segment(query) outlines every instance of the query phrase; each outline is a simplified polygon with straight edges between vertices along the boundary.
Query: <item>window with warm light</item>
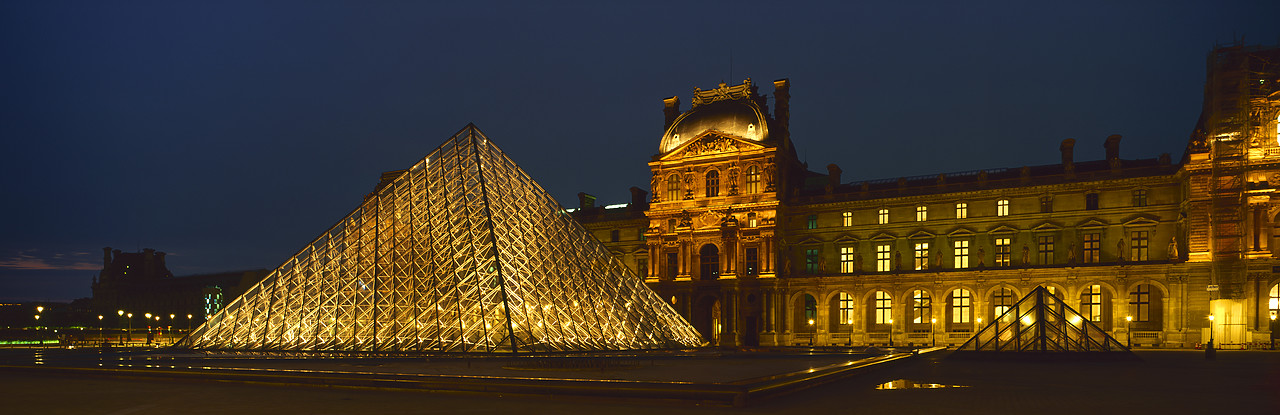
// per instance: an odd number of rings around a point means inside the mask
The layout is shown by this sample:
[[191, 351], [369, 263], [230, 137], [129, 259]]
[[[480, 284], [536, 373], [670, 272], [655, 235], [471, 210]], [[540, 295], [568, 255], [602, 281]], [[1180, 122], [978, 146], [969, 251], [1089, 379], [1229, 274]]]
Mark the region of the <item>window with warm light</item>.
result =
[[712, 170], [707, 172], [705, 178], [705, 193], [706, 197], [717, 197], [719, 189], [719, 174], [717, 170]]
[[759, 188], [760, 176], [759, 169], [755, 166], [751, 166], [747, 168], [745, 175], [744, 193], [749, 194], [759, 193]]
[[842, 246], [840, 249], [840, 265], [841, 273], [849, 274], [856, 272], [856, 252], [852, 246]]
[[681, 182], [679, 174], [673, 174], [668, 177], [666, 185], [667, 193], [666, 201], [677, 201], [682, 199], [681, 191]]
[[1146, 322], [1150, 321], [1150, 315], [1151, 289], [1149, 284], [1138, 284], [1130, 294], [1130, 303], [1132, 314], [1134, 321], [1141, 322]]
[[922, 324], [930, 321], [932, 313], [931, 308], [931, 297], [928, 292], [921, 290], [914, 290], [912, 294], [912, 315], [911, 322], [915, 324]]
[[1009, 200], [1003, 199], [997, 201], [997, 216], [1009, 216]]
[[1051, 196], [1040, 196], [1040, 213], [1053, 213], [1053, 200]]
[[853, 227], [853, 213], [850, 211], [843, 211], [842, 214], [842, 226], [847, 227]]
[[914, 244], [914, 270], [924, 270], [928, 269], [929, 242], [919, 242]]
[[747, 226], [750, 227], [755, 227], [758, 225], [757, 221], [757, 217], [756, 213], [752, 212], [747, 214]]
[[1149, 250], [1149, 231], [1135, 231], [1131, 232], [1130, 251], [1130, 260], [1135, 261], [1144, 261], [1148, 260]]
[[1005, 287], [1001, 287], [993, 292], [993, 318], [998, 318], [1011, 308], [1015, 301], [1014, 295], [1011, 289]]
[[1096, 263], [1100, 261], [1101, 241], [1100, 233], [1091, 232], [1083, 234], [1083, 257], [1082, 259], [1084, 263]]
[[967, 219], [967, 203], [961, 202], [960, 203], [956, 203], [955, 208], [955, 219]]
[[853, 315], [855, 311], [854, 306], [854, 300], [852, 296], [847, 293], [841, 292], [838, 297], [839, 315], [839, 324], [846, 325], [852, 324]]
[[1270, 316], [1280, 319], [1280, 284], [1272, 286], [1269, 293], [1269, 300], [1268, 305]]
[[959, 240], [957, 241], [953, 241], [953, 258], [954, 268], [959, 269], [965, 269], [969, 267], [969, 240]]
[[891, 271], [891, 245], [886, 243], [885, 244], [876, 244], [876, 270], [879, 272], [886, 272]]
[[1098, 322], [1102, 320], [1103, 307], [1102, 298], [1102, 290], [1100, 285], [1095, 284], [1085, 288], [1081, 296], [1081, 313], [1083, 317], [1093, 322]]
[[970, 323], [972, 315], [972, 298], [969, 290], [965, 289], [953, 289], [951, 305], [952, 306], [951, 319], [951, 323]]
[[1054, 236], [1049, 235], [1038, 236], [1038, 254], [1039, 264], [1044, 265], [1049, 265], [1053, 264], [1054, 258]]
[[995, 238], [995, 245], [996, 249], [994, 265], [1000, 267], [1005, 267], [1010, 266], [1010, 238]]
[[877, 215], [877, 220], [878, 224], [885, 224], [889, 223], [889, 210], [884, 208], [878, 210]]
[[927, 221], [927, 216], [928, 210], [927, 206], [916, 206], [916, 222], [922, 222]]
[[891, 298], [887, 292], [881, 291], [876, 291], [874, 304], [875, 310], [875, 324], [888, 324], [891, 319]]

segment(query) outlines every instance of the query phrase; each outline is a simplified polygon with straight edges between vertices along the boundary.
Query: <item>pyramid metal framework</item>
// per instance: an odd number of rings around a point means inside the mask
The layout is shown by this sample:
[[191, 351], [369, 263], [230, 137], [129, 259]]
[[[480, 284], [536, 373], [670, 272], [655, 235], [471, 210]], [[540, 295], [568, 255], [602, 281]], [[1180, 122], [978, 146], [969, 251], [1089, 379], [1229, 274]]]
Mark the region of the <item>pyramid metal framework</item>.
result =
[[529, 352], [669, 348], [697, 346], [699, 334], [575, 220], [548, 194], [474, 126], [470, 125], [369, 197], [359, 207], [194, 331], [182, 344], [199, 349], [491, 352]]
[[971, 338], [957, 350], [964, 351], [1017, 352], [1128, 352], [1129, 350], [1092, 322], [1084, 318], [1061, 299], [1042, 286], [1031, 292]]

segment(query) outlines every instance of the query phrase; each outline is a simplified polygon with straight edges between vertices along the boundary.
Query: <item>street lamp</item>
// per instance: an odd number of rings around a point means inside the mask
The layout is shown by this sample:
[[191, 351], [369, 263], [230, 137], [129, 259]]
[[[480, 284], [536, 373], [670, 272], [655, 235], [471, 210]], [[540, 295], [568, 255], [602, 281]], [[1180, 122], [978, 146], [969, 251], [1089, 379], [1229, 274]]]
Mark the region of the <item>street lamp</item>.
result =
[[191, 324], [192, 314], [187, 314], [188, 324], [188, 334], [190, 334], [191, 330]]
[[131, 334], [132, 336], [132, 317], [133, 313], [126, 313], [127, 318], [128, 318], [127, 341], [131, 343], [132, 341]]
[[1133, 319], [1132, 316], [1126, 316], [1125, 319], [1127, 323], [1127, 347], [1132, 349], [1132, 333], [1131, 324]]
[[1277, 319], [1277, 315], [1274, 310], [1270, 313], [1271, 327], [1272, 334], [1271, 337], [1271, 350], [1275, 350], [1275, 320]]
[[813, 329], [814, 323], [815, 323], [813, 319], [808, 319], [807, 322], [810, 327], [810, 331], [809, 346], [813, 346], [813, 337], [816, 336], [816, 332]]
[[931, 321], [931, 330], [932, 346], [936, 348], [936, 333], [935, 328], [937, 320], [936, 318], [932, 318]]
[[1214, 359], [1216, 352], [1214, 348], [1214, 324], [1215, 316], [1211, 314], [1208, 318], [1210, 322], [1210, 337], [1209, 341], [1205, 350], [1206, 354], [1206, 359]]
[[893, 324], [894, 320], [892, 318], [888, 320], [888, 322], [890, 326], [889, 337], [889, 346], [890, 348], [894, 347], [893, 342]]
[[100, 327], [99, 342], [103, 342], [103, 327], [104, 323], [103, 322], [104, 316], [102, 315], [98, 315], [98, 318], [100, 322]]
[[37, 306], [37, 311], [38, 313], [42, 313], [44, 308], [43, 306]]

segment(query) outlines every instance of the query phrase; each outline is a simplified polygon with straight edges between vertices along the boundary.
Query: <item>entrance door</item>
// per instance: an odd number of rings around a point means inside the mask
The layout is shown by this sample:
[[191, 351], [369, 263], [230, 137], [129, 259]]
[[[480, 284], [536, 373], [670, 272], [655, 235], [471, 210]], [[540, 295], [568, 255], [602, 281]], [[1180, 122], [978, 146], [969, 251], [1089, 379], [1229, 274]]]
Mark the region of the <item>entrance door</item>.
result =
[[749, 316], [745, 318], [745, 323], [744, 328], [746, 331], [744, 335], [744, 345], [749, 346], [759, 346], [759, 329], [756, 316]]
[[722, 323], [720, 317], [720, 301], [714, 296], [708, 295], [699, 299], [694, 308], [693, 313], [693, 325], [701, 335], [704, 341], [714, 346], [719, 344], [719, 334]]

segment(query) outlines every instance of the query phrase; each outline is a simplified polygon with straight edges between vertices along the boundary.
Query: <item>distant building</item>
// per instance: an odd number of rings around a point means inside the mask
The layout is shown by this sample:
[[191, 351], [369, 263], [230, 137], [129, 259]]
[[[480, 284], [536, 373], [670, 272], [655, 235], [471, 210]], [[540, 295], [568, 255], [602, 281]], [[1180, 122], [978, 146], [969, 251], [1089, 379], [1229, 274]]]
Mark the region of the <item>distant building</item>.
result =
[[1176, 163], [1166, 154], [1151, 158], [1123, 159], [1118, 134], [1103, 139], [1104, 160], [1075, 161], [1073, 138], [1060, 142], [1061, 163], [880, 179], [847, 181], [836, 164], [816, 173], [798, 159], [789, 132], [789, 80], [774, 81], [773, 112], [752, 81], [694, 92], [691, 109], [682, 112], [678, 96], [665, 99], [665, 128], [650, 164], [652, 198], [636, 187], [629, 205], [596, 207], [594, 196], [582, 194], [574, 216], [694, 325], [712, 345], [749, 345], [930, 343], [958, 345], [1038, 285], [1046, 287], [1115, 337], [1142, 346], [1189, 347], [1209, 341], [1212, 313], [1212, 336], [1219, 345], [1267, 342], [1271, 338], [1280, 297], [1280, 197], [1273, 197], [1280, 183], [1280, 49], [1238, 46], [1215, 49], [1209, 56], [1204, 109], [1183, 157]]
[[[164, 253], [149, 248], [137, 253], [128, 253], [104, 247], [104, 267], [92, 284], [93, 297], [91, 302], [94, 313], [119, 319], [118, 310], [134, 314], [135, 322], [147, 313], [161, 317], [164, 325], [185, 325], [187, 314], [191, 315], [194, 324], [204, 321], [205, 317], [217, 311], [267, 275], [268, 270], [239, 271], [179, 277], [175, 277], [167, 268]], [[167, 323], [169, 314], [174, 315], [177, 323]]]

